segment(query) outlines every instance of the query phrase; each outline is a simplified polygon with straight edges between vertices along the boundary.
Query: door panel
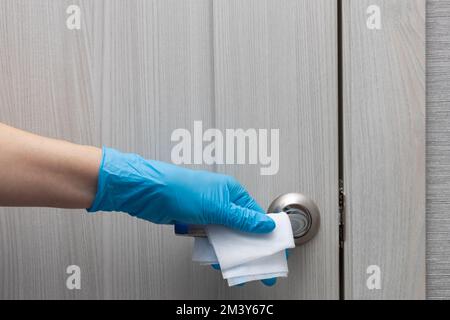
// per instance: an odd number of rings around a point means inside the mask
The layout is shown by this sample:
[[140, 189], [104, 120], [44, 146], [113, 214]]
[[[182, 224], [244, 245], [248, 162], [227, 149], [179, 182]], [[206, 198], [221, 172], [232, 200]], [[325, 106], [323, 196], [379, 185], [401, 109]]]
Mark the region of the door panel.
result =
[[[336, 1], [187, 1], [183, 0], [27, 1], [4, 0], [0, 4], [0, 47], [2, 51], [0, 81], [1, 121], [37, 133], [87, 144], [105, 145], [170, 162], [174, 129], [183, 128], [193, 131], [194, 121], [202, 121], [203, 129], [279, 129], [279, 171], [273, 175], [261, 175], [260, 164], [206, 165], [204, 161], [188, 167], [215, 170], [236, 175], [265, 208], [278, 194], [296, 191], [305, 193], [316, 201], [322, 213], [322, 228], [315, 239], [290, 255], [290, 280], [281, 279], [275, 288], [265, 288], [259, 282], [242, 288], [228, 288], [220, 273], [209, 268], [196, 266], [191, 261], [191, 239], [174, 237], [172, 227], [153, 225], [122, 214], [88, 214], [82, 210], [67, 211], [51, 209], [1, 208], [0, 278], [1, 298], [244, 298], [338, 298], [337, 169], [337, 108]], [[80, 266], [82, 274], [82, 290], [66, 290], [66, 267], [73, 264]], [[74, 3], [82, 9], [81, 30], [67, 30], [66, 25], [66, 8]]]
[[275, 288], [261, 288], [260, 284], [251, 284], [240, 290], [222, 290], [223, 297], [258, 298], [293, 298], [297, 299], [318, 298], [338, 299], [338, 228], [337, 95], [337, 64], [336, 1], [292, 1], [266, 0], [240, 1], [214, 0], [214, 9], [215, 122], [217, 127], [223, 130], [230, 128], [250, 128], [279, 129], [279, 172], [275, 175], [260, 175], [260, 166], [227, 165], [218, 167], [220, 171], [234, 175], [241, 181], [265, 208], [281, 193], [300, 192], [312, 198], [317, 204], [321, 212], [321, 229], [314, 240], [294, 250], [289, 259], [289, 278], [280, 280]]
[[[209, 1], [101, 1], [1, 1], [2, 24], [0, 31], [2, 51], [1, 72], [1, 121], [37, 133], [70, 140], [78, 143], [103, 144], [127, 151], [137, 152], [147, 157], [170, 161], [170, 134], [173, 128], [189, 126], [196, 119], [202, 119], [207, 127], [211, 124], [212, 87], [211, 8]], [[171, 227], [156, 226], [121, 214], [99, 214], [89, 215], [83, 211], [68, 211], [48, 209], [1, 209], [0, 221], [1, 231], [1, 298], [217, 298], [217, 284], [222, 282], [218, 273], [198, 267], [191, 263], [191, 241], [175, 238]], [[70, 31], [65, 27], [66, 9], [71, 3], [82, 7], [82, 26], [80, 31]], [[82, 273], [82, 291], [66, 289], [66, 267], [72, 264], [80, 266]]]
[[[151, 225], [122, 214], [88, 214], [82, 210], [31, 209], [27, 208], [0, 208], [0, 298], [186, 298], [337, 299], [339, 295], [338, 201], [338, 0], [254, 0], [134, 0], [28, 1], [2, 0], [0, 6], [0, 121], [41, 134], [87, 144], [105, 145], [165, 161], [172, 161], [172, 132], [182, 127], [195, 135], [195, 124], [225, 135], [228, 129], [256, 132], [253, 148], [249, 137], [244, 148], [234, 150], [245, 154], [241, 165], [237, 155], [227, 164], [208, 165], [202, 157], [185, 166], [222, 172], [236, 176], [265, 209], [277, 195], [288, 192], [300, 192], [314, 199], [321, 212], [321, 229], [314, 240], [294, 250], [289, 259], [290, 275], [271, 289], [254, 282], [242, 288], [228, 288], [218, 271], [191, 264], [192, 239], [174, 237], [172, 227]], [[366, 10], [373, 2], [342, 0], [343, 96], [344, 186], [346, 194], [345, 298], [420, 298], [424, 297], [425, 247], [424, 224], [424, 0], [378, 0], [382, 21], [382, 30], [368, 30]], [[83, 290], [66, 290], [66, 267], [73, 264], [81, 266]], [[67, 30], [66, 25], [66, 8], [74, 3], [82, 9], [81, 30]], [[370, 264], [381, 267], [382, 289], [367, 290], [367, 268]], [[272, 171], [267, 172], [261, 153], [265, 141], [269, 150], [279, 145], [279, 157], [272, 153]], [[279, 138], [271, 141], [271, 130], [278, 130]]]
[[[346, 194], [345, 297], [349, 299], [416, 299], [425, 297], [425, 17], [425, 0], [397, 0], [359, 1], [343, 0], [343, 75], [344, 163], [344, 187]], [[380, 11], [381, 29], [369, 29], [366, 21], [377, 9], [372, 7], [366, 15], [369, 6], [377, 5]], [[372, 288], [373, 282], [368, 278], [376, 272], [371, 266], [378, 266], [381, 273], [381, 289]], [[368, 23], [373, 27], [373, 19]]]

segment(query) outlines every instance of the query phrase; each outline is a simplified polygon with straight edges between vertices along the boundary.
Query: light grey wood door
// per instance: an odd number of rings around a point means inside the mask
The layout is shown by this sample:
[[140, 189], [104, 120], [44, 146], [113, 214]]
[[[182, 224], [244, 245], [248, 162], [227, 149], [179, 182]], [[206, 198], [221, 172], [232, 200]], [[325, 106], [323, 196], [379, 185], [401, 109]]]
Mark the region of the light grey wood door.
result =
[[[85, 144], [104, 145], [168, 162], [173, 161], [173, 131], [184, 128], [205, 147], [202, 134], [210, 128], [226, 137], [227, 130], [239, 130], [249, 134], [243, 148], [234, 149], [234, 157], [210, 164], [202, 157], [192, 159], [186, 166], [231, 174], [240, 180], [264, 208], [281, 193], [300, 192], [314, 199], [321, 212], [321, 228], [314, 240], [294, 250], [289, 259], [290, 275], [271, 289], [256, 283], [229, 289], [219, 272], [191, 263], [192, 239], [175, 237], [171, 226], [158, 226], [117, 213], [88, 214], [82, 210], [0, 208], [0, 298], [131, 299], [221, 298], [228, 299], [337, 299], [340, 294], [349, 299], [423, 298], [425, 294], [425, 121], [424, 0], [77, 0], [37, 0], [33, 1], [1, 0], [0, 5], [0, 121], [32, 132]], [[339, 249], [339, 178], [345, 182], [345, 240], [343, 248]], [[66, 267], [77, 264], [81, 269], [82, 290], [68, 290], [66, 286]], [[66, 25], [67, 7], [77, 5], [81, 11], [81, 29], [69, 30]], [[379, 271], [381, 288], [373, 277]]]
[[[175, 236], [171, 227], [154, 225], [117, 213], [90, 215], [83, 211], [20, 208], [16, 209], [0, 208], [0, 298], [125, 298], [186, 298], [337, 299], [339, 292], [338, 233], [338, 163], [337, 2], [328, 0], [301, 1], [293, 0], [236, 1], [214, 0], [137, 0], [31, 1], [1, 0], [0, 8], [0, 121], [27, 130], [80, 143], [110, 146], [121, 150], [139, 153], [148, 158], [171, 161], [172, 132], [180, 127], [194, 132], [194, 121], [201, 121], [204, 129], [215, 128], [225, 133], [226, 129], [279, 129], [279, 168], [271, 175], [261, 175], [261, 164], [207, 165], [202, 162], [188, 166], [229, 173], [236, 176], [265, 208], [279, 194], [298, 191], [310, 196], [320, 208], [322, 220], [321, 230], [314, 240], [293, 252], [289, 260], [290, 275], [271, 289], [255, 282], [242, 288], [228, 288], [218, 272], [190, 263], [192, 242]], [[73, 264], [81, 266], [82, 290], [66, 290], [66, 267]], [[81, 30], [67, 30], [67, 6], [76, 4], [81, 8]]]
[[[343, 53], [344, 185], [346, 196], [346, 230], [344, 274], [345, 282], [345, 298], [350, 299], [420, 299], [425, 297], [425, 0], [379, 0], [375, 1], [361, 0], [356, 1], [344, 0], [342, 14]], [[379, 289], [375, 281], [379, 274], [381, 280]], [[376, 22], [377, 16], [381, 19], [381, 23]]]

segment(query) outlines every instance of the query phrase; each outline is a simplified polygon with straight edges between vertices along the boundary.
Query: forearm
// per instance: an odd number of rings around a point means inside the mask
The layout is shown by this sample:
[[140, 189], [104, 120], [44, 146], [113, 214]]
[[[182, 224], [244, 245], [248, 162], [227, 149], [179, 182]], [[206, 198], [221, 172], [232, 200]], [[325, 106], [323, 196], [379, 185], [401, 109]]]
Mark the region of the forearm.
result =
[[98, 172], [101, 160], [101, 150], [95, 147], [79, 145], [59, 140], [42, 137], [7, 126], [0, 123], [0, 206], [30, 206], [72, 208], [86, 208], [90, 206], [96, 194]]

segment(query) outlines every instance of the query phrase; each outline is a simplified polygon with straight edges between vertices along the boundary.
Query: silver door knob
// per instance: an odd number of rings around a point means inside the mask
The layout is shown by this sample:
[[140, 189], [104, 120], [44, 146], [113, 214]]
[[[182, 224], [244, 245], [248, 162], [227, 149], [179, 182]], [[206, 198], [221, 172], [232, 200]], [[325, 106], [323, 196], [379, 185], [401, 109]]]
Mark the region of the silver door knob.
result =
[[320, 225], [320, 215], [318, 207], [312, 200], [300, 193], [287, 193], [289, 194], [284, 194], [275, 199], [268, 208], [268, 212], [273, 213], [283, 212], [287, 213], [290, 218], [296, 245], [301, 245], [312, 239], [318, 232]]

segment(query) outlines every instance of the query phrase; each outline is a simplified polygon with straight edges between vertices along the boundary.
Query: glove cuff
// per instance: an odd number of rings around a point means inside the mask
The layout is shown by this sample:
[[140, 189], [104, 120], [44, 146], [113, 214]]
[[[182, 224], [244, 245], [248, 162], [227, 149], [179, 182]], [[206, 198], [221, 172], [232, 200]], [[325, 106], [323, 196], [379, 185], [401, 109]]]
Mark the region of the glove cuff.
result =
[[107, 173], [104, 169], [107, 155], [111, 152], [119, 153], [118, 151], [102, 146], [102, 156], [101, 163], [99, 169], [97, 184], [97, 189], [95, 197], [90, 207], [85, 210], [91, 213], [99, 211], [112, 211], [115, 209], [109, 207], [104, 200], [105, 198], [105, 194], [108, 177]]

